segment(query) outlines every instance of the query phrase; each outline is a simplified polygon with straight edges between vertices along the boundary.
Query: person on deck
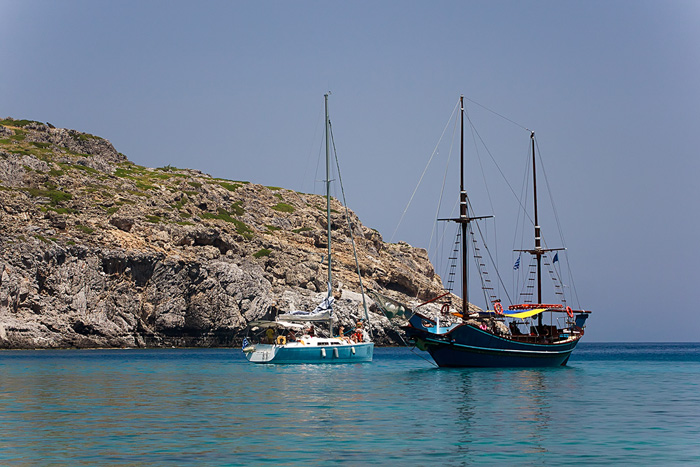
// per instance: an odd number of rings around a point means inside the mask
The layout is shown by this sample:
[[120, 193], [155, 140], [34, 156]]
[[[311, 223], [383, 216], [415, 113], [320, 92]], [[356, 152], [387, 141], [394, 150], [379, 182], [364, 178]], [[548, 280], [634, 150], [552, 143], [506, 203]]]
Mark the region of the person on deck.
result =
[[[352, 337], [355, 342], [360, 343], [363, 341], [363, 331], [361, 327], [357, 327]], [[362, 323], [357, 323], [360, 324]]]
[[522, 335], [522, 333], [516, 323], [511, 321], [509, 325], [510, 331], [512, 335]]

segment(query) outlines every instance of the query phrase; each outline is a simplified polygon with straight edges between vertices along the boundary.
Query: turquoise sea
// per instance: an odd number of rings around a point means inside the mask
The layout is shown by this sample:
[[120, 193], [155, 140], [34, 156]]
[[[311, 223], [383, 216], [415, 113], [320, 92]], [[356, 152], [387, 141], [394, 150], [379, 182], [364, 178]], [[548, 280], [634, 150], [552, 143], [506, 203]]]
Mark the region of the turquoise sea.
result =
[[247, 363], [239, 349], [0, 351], [0, 465], [22, 466], [125, 465], [129, 466], [346, 464], [353, 465], [700, 465], [700, 344], [581, 344], [566, 367], [551, 369], [438, 369], [422, 358], [428, 354], [403, 348], [376, 349], [373, 363], [335, 366], [263, 366]]

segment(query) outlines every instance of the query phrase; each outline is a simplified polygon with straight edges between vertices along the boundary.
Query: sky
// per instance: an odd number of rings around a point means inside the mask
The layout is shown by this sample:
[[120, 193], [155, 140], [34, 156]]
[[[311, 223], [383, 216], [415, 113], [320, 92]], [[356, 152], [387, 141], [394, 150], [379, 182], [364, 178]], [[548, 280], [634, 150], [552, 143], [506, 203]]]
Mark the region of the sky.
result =
[[[563, 231], [580, 306], [593, 312], [587, 326], [587, 342], [699, 342], [700, 314], [692, 298], [700, 283], [700, 193], [700, 2], [631, 0], [545, 1], [204, 1], [0, 0], [0, 116], [38, 120], [102, 136], [136, 164], [152, 167], [173, 166], [200, 170], [213, 176], [308, 192], [320, 192], [324, 92], [330, 92], [330, 114], [347, 202], [366, 225], [379, 231], [385, 239], [428, 248], [436, 211], [435, 195], [427, 192], [441, 185], [448, 156], [454, 165], [453, 129], [448, 122], [461, 93], [489, 152], [477, 151], [467, 128], [470, 148], [468, 183], [476, 212], [494, 210], [512, 194], [499, 174], [487, 166], [491, 154], [519, 192], [532, 128], [557, 208], [559, 227], [541, 218], [544, 233]], [[512, 214], [497, 214], [500, 268], [512, 270]], [[398, 223], [434, 150], [435, 156], [408, 210]], [[489, 195], [479, 190], [478, 178], [490, 181]], [[449, 183], [456, 183], [456, 168], [451, 164]], [[445, 195], [451, 202], [457, 195], [454, 188]]]

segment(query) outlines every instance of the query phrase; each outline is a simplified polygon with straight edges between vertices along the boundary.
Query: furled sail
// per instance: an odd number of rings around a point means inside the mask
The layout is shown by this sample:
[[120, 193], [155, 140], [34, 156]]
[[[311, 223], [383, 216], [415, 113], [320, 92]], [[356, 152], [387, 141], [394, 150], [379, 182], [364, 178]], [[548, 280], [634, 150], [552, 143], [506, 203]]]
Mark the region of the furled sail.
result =
[[278, 316], [277, 320], [302, 322], [311, 321], [327, 321], [330, 319], [336, 319], [332, 314], [332, 305], [334, 301], [334, 296], [327, 296], [312, 312], [302, 311], [293, 311]]

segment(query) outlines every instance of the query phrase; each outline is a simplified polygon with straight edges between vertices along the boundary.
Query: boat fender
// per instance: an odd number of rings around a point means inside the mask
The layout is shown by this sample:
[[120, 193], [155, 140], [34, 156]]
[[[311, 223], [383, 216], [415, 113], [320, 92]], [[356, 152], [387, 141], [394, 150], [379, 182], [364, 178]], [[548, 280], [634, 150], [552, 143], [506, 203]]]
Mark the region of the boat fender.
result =
[[351, 351], [354, 356], [356, 353], [355, 347], [353, 347], [355, 346], [351, 347]]
[[286, 345], [286, 337], [282, 335], [281, 335], [277, 337], [277, 345]]
[[333, 354], [334, 358], [338, 358], [339, 357], [339, 353], [337, 348], [334, 348], [333, 350]]
[[573, 315], [573, 311], [570, 306], [567, 306], [566, 308], [567, 316], [568, 314], [569, 318], [573, 318], [574, 314]]
[[322, 358], [325, 358], [326, 356], [326, 352], [325, 348], [321, 348], [321, 354]]
[[503, 315], [503, 307], [501, 303], [500, 302], [496, 302], [494, 306], [494, 309], [497, 314], [502, 315]]

